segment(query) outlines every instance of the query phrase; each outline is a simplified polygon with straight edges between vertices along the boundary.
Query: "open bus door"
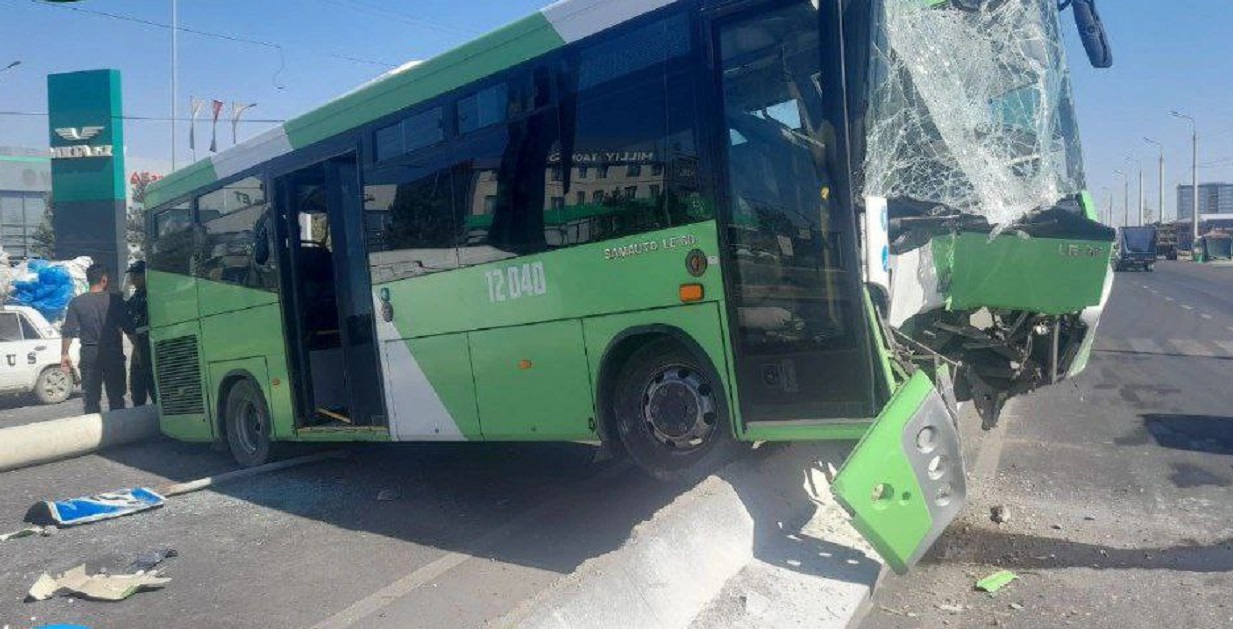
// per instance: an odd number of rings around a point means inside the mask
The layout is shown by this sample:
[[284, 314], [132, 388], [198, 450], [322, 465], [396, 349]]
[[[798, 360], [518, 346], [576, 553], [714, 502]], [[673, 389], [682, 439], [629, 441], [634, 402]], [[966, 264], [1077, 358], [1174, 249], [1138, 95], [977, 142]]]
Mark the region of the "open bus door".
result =
[[292, 381], [296, 395], [298, 431], [371, 431], [384, 429], [386, 420], [378, 363], [370, 282], [365, 248], [359, 173], [354, 152], [320, 162], [277, 178], [279, 233], [288, 245], [284, 251], [284, 318], [289, 352], [294, 366]]

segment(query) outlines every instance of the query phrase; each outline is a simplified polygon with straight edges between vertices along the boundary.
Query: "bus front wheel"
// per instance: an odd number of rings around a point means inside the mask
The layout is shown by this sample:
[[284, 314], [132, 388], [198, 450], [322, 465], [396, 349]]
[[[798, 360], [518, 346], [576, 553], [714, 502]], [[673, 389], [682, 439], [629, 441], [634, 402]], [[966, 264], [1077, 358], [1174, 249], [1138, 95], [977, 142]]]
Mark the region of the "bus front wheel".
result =
[[615, 381], [612, 410], [620, 440], [633, 461], [649, 475], [664, 481], [692, 480], [708, 474], [732, 456], [736, 448], [726, 398], [717, 373], [710, 363], [670, 338], [650, 342], [634, 352], [623, 365]]
[[263, 395], [259, 387], [250, 380], [245, 379], [237, 382], [228, 391], [225, 408], [225, 419], [230, 450], [237, 462], [244, 467], [255, 467], [269, 462], [273, 457], [273, 450], [270, 414]]

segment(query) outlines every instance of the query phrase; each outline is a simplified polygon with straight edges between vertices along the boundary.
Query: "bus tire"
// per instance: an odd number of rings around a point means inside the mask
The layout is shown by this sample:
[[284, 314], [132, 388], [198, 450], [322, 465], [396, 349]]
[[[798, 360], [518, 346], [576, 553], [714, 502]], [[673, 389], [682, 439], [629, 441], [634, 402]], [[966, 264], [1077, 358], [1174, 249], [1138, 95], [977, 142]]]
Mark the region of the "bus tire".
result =
[[44, 369], [37, 378], [33, 392], [35, 396], [41, 404], [48, 405], [59, 404], [69, 399], [74, 389], [74, 378], [71, 373], [64, 371], [60, 366], [52, 366]]
[[688, 350], [675, 340], [665, 338], [652, 341], [633, 352], [621, 367], [613, 388], [612, 413], [621, 442], [631, 459], [647, 474], [662, 481], [686, 481], [702, 478], [730, 459], [737, 449], [725, 393], [717, 373], [709, 361]]
[[274, 458], [275, 449], [272, 440], [272, 423], [268, 406], [260, 389], [252, 380], [242, 379], [232, 384], [227, 393], [224, 415], [229, 448], [236, 461], [243, 467], [254, 467], [268, 463]]

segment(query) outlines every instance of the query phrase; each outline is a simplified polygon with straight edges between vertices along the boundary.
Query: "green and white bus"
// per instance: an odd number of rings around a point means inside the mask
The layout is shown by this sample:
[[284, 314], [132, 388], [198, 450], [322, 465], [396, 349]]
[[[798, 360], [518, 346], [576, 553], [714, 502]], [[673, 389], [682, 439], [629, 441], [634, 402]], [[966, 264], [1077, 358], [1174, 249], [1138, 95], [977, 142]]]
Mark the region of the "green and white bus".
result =
[[[954, 402], [972, 398], [991, 420], [1006, 397], [1081, 370], [1099, 317], [1112, 233], [1095, 223], [1085, 196], [1056, 0], [955, 1], [914, 0], [567, 0], [428, 61], [399, 69], [314, 111], [159, 181], [150, 188], [150, 308], [162, 431], [181, 440], [226, 443], [244, 466], [264, 463], [280, 442], [415, 441], [597, 441], [668, 480], [708, 469], [745, 441], [862, 440], [834, 483], [836, 492], [893, 567], [907, 569], [955, 515], [965, 499]], [[970, 97], [998, 127], [971, 133], [934, 114], [950, 92], [916, 69], [914, 43], [938, 28], [949, 29], [952, 54], [987, 57], [981, 85], [1013, 84], [994, 105], [975, 88]], [[967, 156], [986, 149], [978, 170]], [[982, 176], [1002, 177], [991, 193]]]

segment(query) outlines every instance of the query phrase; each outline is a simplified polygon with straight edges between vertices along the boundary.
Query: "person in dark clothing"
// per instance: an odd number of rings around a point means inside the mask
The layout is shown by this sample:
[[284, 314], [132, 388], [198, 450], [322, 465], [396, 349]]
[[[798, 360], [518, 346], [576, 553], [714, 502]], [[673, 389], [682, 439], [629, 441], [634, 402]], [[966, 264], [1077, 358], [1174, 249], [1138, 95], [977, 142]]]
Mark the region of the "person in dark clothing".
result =
[[123, 333], [133, 333], [121, 295], [109, 292], [110, 272], [104, 264], [94, 264], [87, 269], [87, 279], [90, 285], [89, 291], [74, 298], [69, 304], [62, 332], [62, 367], [71, 371], [73, 364], [69, 353], [74, 338], [81, 340], [80, 369], [84, 399], [84, 410], [87, 414], [100, 412], [102, 391], [105, 386], [111, 411], [125, 408], [125, 358], [123, 350]]
[[145, 271], [147, 266], [144, 261], [137, 261], [128, 270], [129, 279], [135, 290], [126, 303], [128, 322], [132, 327], [134, 339], [129, 375], [131, 398], [134, 406], [144, 406], [148, 400], [156, 402], [153, 374], [153, 366], [149, 333], [149, 321]]

